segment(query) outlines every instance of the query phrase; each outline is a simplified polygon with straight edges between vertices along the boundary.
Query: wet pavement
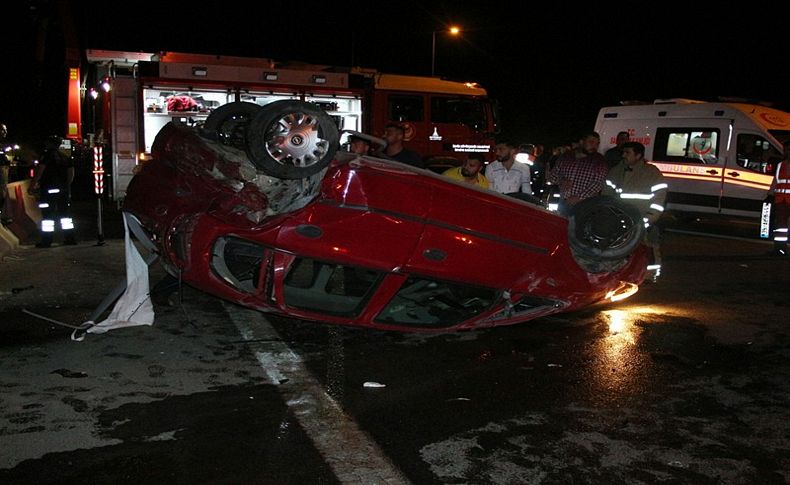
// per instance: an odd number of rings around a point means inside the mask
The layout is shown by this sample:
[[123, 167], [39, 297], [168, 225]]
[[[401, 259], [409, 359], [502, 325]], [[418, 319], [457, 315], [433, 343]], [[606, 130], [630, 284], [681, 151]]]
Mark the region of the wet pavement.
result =
[[[790, 263], [763, 256], [770, 247], [758, 241], [707, 238], [679, 232], [665, 233], [663, 278], [623, 302], [503, 328], [431, 336], [352, 329], [268, 316], [226, 303], [191, 289], [153, 295], [157, 317], [153, 327], [126, 328], [72, 342], [68, 330], [22, 313], [25, 308], [58, 320], [79, 324], [123, 275], [122, 241], [110, 238], [102, 248], [89, 243], [41, 251], [27, 246], [6, 256], [0, 268], [0, 483], [258, 483], [773, 484], [790, 483]], [[152, 283], [162, 278], [161, 269], [152, 269]]]

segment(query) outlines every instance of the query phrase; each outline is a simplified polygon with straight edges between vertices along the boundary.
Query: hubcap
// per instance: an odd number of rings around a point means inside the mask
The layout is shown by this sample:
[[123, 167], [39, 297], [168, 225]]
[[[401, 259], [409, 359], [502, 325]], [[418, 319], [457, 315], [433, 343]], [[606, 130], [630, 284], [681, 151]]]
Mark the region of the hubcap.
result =
[[283, 116], [277, 122], [273, 123], [266, 135], [266, 148], [270, 156], [281, 164], [302, 167], [308, 167], [321, 161], [328, 151], [329, 145], [328, 141], [320, 137], [318, 129], [318, 119], [309, 114], [299, 112], [295, 112]]

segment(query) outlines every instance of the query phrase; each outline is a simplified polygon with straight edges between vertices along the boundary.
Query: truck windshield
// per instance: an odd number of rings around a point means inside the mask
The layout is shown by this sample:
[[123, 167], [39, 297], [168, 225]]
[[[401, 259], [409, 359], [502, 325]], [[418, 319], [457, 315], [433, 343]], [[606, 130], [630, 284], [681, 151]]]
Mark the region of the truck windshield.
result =
[[434, 123], [455, 123], [465, 125], [475, 130], [485, 130], [487, 123], [486, 111], [482, 100], [473, 98], [461, 97], [451, 97], [435, 96], [431, 98], [431, 121]]
[[790, 140], [790, 130], [769, 130], [769, 133], [773, 136], [782, 144], [783, 144]]

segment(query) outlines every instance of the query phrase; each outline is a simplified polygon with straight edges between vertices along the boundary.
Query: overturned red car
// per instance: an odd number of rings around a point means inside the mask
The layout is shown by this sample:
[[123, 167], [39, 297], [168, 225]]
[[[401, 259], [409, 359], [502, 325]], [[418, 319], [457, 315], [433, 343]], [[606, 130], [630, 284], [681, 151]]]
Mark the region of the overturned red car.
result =
[[330, 118], [311, 104], [297, 101], [278, 101], [262, 107], [249, 103], [233, 103], [214, 111], [201, 130], [170, 124], [161, 131], [152, 149], [153, 159], [145, 164], [129, 186], [123, 209], [138, 219], [155, 245], [167, 270], [189, 285], [244, 306], [307, 320], [388, 330], [441, 331], [508, 325], [632, 294], [643, 279], [647, 262], [641, 216], [615, 199], [597, 198], [581, 203], [570, 217], [560, 216], [534, 203], [458, 183], [431, 172], [390, 161], [340, 151], [338, 130]]

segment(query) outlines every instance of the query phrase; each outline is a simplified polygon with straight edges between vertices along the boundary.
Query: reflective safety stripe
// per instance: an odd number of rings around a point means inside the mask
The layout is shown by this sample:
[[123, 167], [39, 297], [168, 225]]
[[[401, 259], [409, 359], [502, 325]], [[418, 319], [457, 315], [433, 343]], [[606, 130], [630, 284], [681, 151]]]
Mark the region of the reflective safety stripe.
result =
[[632, 199], [649, 200], [653, 198], [655, 194], [647, 194], [627, 193], [621, 193], [620, 196], [623, 199]]
[[64, 230], [69, 230], [74, 229], [73, 219], [71, 218], [61, 218], [60, 220], [61, 228]]
[[54, 232], [55, 228], [55, 222], [54, 220], [50, 220], [42, 219], [41, 224], [41, 228], [42, 232]]
[[650, 207], [651, 208], [659, 211], [662, 212], [664, 211], [664, 207], [660, 205], [656, 204], [651, 204]]
[[659, 190], [668, 188], [668, 184], [664, 183], [660, 183], [651, 187], [651, 192], [655, 192]]
[[646, 269], [649, 271], [655, 270], [659, 270], [661, 267], [661, 265], [659, 264], [654, 264], [652, 265], [648, 265]]
[[788, 232], [788, 228], [777, 228], [773, 230], [775, 231], [773, 232], [777, 232], [786, 233]]
[[606, 185], [607, 185], [612, 188], [616, 190], [617, 190], [617, 186], [611, 181], [610, 180], [606, 180]]
[[40, 208], [48, 208], [51, 206], [47, 203], [39, 203], [38, 206]]
[[773, 238], [773, 240], [777, 242], [786, 242], [788, 241], [788, 237], [786, 236], [778, 236]]
[[548, 206], [548, 210], [551, 211], [558, 211], [559, 207], [559, 204], [553, 203], [549, 203]]
[[60, 193], [60, 189], [48, 189], [47, 192], [49, 194], [53, 194]]

